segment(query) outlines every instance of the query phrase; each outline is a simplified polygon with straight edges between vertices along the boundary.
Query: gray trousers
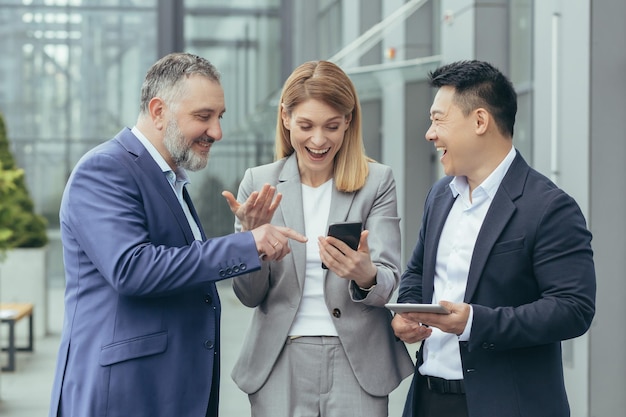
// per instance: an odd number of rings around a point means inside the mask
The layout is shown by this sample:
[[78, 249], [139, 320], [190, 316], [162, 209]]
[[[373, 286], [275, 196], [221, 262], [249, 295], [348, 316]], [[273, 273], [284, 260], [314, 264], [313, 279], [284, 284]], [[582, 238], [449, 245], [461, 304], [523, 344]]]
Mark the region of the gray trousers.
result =
[[304, 336], [287, 340], [283, 350], [268, 379], [260, 390], [249, 396], [253, 417], [388, 417], [388, 396], [378, 397], [369, 395], [360, 386], [354, 375], [338, 337], [320, 336]]

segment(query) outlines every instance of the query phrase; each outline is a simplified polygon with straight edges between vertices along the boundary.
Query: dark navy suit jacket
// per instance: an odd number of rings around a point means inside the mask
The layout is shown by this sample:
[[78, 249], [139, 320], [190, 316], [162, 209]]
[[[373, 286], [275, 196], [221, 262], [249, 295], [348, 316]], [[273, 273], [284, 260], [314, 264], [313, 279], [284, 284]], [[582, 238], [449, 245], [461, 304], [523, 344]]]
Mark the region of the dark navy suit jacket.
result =
[[[261, 268], [252, 233], [241, 233], [196, 242], [184, 213], [165, 175], [143, 145], [127, 128], [113, 139], [93, 149], [80, 160], [69, 179], [62, 199], [60, 216], [66, 278], [65, 313], [62, 336], [53, 386], [50, 415], [86, 417], [110, 416], [205, 416], [211, 391], [219, 388], [219, 339], [220, 303], [214, 282]], [[209, 416], [217, 415], [217, 399], [212, 402]], [[186, 191], [185, 196], [195, 220], [200, 224]]]
[[[561, 341], [582, 335], [589, 327], [595, 312], [595, 275], [590, 233], [580, 209], [574, 200], [545, 177], [529, 167], [518, 153], [500, 185], [479, 232], [471, 262], [464, 302], [472, 304], [474, 313], [470, 341], [459, 342], [469, 415], [473, 417], [554, 417], [569, 416], [569, 408], [564, 385], [562, 366]], [[427, 197], [421, 230], [413, 254], [401, 279], [398, 302], [431, 303], [433, 296], [436, 253], [443, 226], [454, 201], [448, 185], [452, 178], [447, 176], [436, 183]], [[414, 378], [404, 416], [412, 416]], [[416, 372], [421, 363], [421, 349], [417, 357]]]

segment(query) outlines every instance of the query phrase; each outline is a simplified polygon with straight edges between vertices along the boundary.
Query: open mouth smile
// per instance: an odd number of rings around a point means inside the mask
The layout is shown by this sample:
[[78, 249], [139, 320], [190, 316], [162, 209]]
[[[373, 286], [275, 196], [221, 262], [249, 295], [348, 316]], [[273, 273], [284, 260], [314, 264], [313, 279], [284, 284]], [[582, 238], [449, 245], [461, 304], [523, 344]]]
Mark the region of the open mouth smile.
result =
[[200, 138], [195, 141], [195, 143], [204, 148], [209, 149], [214, 142], [215, 142], [213, 139], [209, 138]]
[[313, 149], [306, 147], [306, 149], [311, 157], [315, 159], [322, 159], [330, 150], [330, 146], [329, 148], [321, 149]]

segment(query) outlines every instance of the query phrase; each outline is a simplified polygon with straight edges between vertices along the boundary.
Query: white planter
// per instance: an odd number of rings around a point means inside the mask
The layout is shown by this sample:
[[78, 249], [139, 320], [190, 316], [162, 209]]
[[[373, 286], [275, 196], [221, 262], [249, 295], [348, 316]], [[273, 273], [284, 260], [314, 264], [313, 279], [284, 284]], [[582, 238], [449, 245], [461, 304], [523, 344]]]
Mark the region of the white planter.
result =
[[[0, 261], [0, 302], [29, 302], [34, 304], [34, 338], [44, 337], [47, 333], [47, 315], [48, 311], [47, 304], [46, 260], [47, 252], [47, 247], [41, 248], [22, 248], [12, 249], [6, 252], [6, 258]], [[23, 319], [15, 327], [17, 344], [27, 339], [28, 327], [28, 319]], [[6, 326], [2, 326], [0, 333], [2, 340], [6, 340]]]

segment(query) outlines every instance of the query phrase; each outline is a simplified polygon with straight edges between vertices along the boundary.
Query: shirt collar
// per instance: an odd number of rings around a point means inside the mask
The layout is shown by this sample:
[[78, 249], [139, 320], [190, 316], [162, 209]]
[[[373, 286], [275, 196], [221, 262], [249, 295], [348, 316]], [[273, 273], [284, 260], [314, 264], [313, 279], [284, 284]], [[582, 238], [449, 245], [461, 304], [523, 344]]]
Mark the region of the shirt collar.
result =
[[189, 178], [186, 172], [186, 170], [180, 167], [174, 172], [156, 148], [135, 125], [131, 130], [131, 131], [138, 139], [144, 146], [149, 153], [158, 165], [160, 169], [164, 172], [169, 180], [168, 172], [173, 172], [175, 175], [174, 179], [178, 181], [182, 181], [185, 183], [189, 183]]
[[[480, 189], [484, 191], [486, 195], [488, 195], [490, 199], [493, 199], [503, 179], [511, 165], [516, 155], [516, 149], [512, 146], [510, 151], [503, 160], [489, 176], [478, 186], [476, 190]], [[449, 185], [454, 198], [465, 191], [469, 193], [469, 185], [465, 176], [458, 176], [453, 178]]]

